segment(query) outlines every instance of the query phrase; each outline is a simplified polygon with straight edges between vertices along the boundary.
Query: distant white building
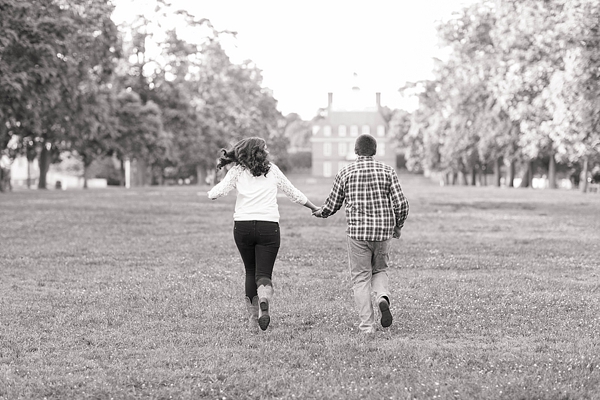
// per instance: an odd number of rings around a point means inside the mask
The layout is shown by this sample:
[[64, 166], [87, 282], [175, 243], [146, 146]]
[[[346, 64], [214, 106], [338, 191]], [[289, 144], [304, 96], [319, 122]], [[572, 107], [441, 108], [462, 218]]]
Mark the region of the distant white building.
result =
[[361, 134], [368, 133], [375, 137], [377, 141], [377, 153], [375, 159], [393, 167], [396, 167], [396, 150], [395, 145], [388, 134], [389, 128], [381, 112], [380, 93], [376, 93], [370, 105], [366, 102], [358, 87], [354, 87], [351, 94], [343, 98], [337, 105], [333, 98], [333, 93], [328, 93], [328, 103], [324, 117], [316, 122], [312, 128], [312, 176], [318, 176], [329, 177], [333, 176], [343, 167], [357, 158], [354, 152], [354, 144], [357, 137]]
[[38, 182], [40, 174], [39, 167], [37, 162], [31, 162], [30, 164], [25, 156], [17, 156], [13, 161], [11, 167], [11, 180], [13, 188], [23, 187], [27, 187], [27, 181], [29, 177], [30, 187], [37, 187]]
[[[58, 188], [64, 189], [83, 188], [84, 183], [82, 163], [74, 157], [66, 155], [61, 163], [50, 165], [46, 178], [47, 189]], [[13, 161], [11, 167], [11, 183], [13, 188], [27, 188], [29, 183], [29, 188], [37, 188], [39, 182], [40, 172], [37, 160], [30, 163], [25, 156], [18, 156]], [[88, 188], [101, 187], [106, 187], [107, 183], [105, 179], [88, 179]]]

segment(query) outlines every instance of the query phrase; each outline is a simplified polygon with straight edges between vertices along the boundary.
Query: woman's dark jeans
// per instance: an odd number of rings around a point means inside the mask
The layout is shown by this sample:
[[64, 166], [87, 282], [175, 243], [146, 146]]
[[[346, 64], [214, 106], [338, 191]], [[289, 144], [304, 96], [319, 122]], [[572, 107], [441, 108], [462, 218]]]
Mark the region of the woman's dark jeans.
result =
[[257, 287], [261, 285], [271, 285], [271, 278], [274, 265], [280, 245], [280, 231], [278, 222], [262, 221], [235, 221], [234, 226], [234, 239], [237, 247], [243, 260], [246, 272], [245, 287], [246, 296], [251, 299], [257, 295]]

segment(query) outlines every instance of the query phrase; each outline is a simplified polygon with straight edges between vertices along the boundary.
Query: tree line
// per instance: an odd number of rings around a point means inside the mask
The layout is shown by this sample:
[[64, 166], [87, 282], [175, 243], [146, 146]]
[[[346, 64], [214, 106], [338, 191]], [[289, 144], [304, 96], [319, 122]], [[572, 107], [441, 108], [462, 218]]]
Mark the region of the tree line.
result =
[[586, 191], [591, 168], [599, 169], [600, 160], [600, 2], [593, 0], [497, 0], [477, 2], [455, 13], [452, 18], [439, 23], [437, 28], [442, 46], [449, 50], [445, 60], [436, 60], [433, 79], [408, 84], [400, 91], [418, 96], [419, 106], [410, 116], [410, 127], [400, 131], [400, 139], [407, 147], [406, 157], [409, 170], [438, 174], [449, 184], [460, 182], [474, 185], [489, 169], [493, 169], [494, 184], [499, 186], [503, 176], [507, 186], [513, 186], [518, 173], [521, 177], [521, 186], [531, 186], [535, 166], [544, 163], [550, 189], [557, 187], [557, 165], [572, 168], [575, 184], [581, 176], [581, 190]]
[[[210, 21], [173, 8], [164, 0], [156, 0], [153, 14], [139, 14], [132, 23], [118, 27], [111, 17], [115, 6], [109, 0], [0, 0], [0, 152], [26, 156], [31, 163], [37, 160], [40, 169], [39, 188], [46, 188], [46, 174], [51, 163], [59, 161], [62, 154], [68, 151], [80, 158], [86, 171], [95, 160], [108, 156], [124, 161], [135, 159], [143, 168], [148, 183], [160, 183], [166, 178], [189, 177], [202, 182], [214, 166], [219, 149], [244, 136], [262, 136], [269, 140], [269, 147], [276, 160], [284, 160], [287, 143], [283, 133], [287, 121], [277, 109], [277, 103], [269, 89], [263, 87], [261, 71], [250, 61], [233, 63], [223, 47], [224, 38], [235, 37], [235, 32], [217, 31]], [[186, 40], [179, 31], [183, 27], [193, 34], [194, 41]]]
[[[189, 178], [202, 183], [214, 167], [217, 150], [242, 137], [252, 135], [266, 137], [275, 160], [284, 169], [295, 156], [305, 169], [311, 164], [307, 156], [311, 121], [303, 121], [296, 113], [283, 117], [270, 90], [262, 86], [262, 73], [253, 62], [232, 63], [225, 50], [224, 41], [235, 37], [235, 32], [216, 30], [210, 21], [173, 8], [165, 0], [154, 0], [155, 11], [138, 15], [131, 23], [118, 27], [111, 17], [115, 6], [108, 0], [0, 0], [0, 153], [26, 156], [30, 162], [38, 161], [40, 172], [39, 188], [45, 188], [48, 168], [66, 152], [77, 155], [86, 170], [98, 159], [135, 160], [144, 172], [145, 183], [159, 184], [170, 178]], [[551, 188], [557, 185], [556, 170], [569, 167], [585, 192], [591, 171], [600, 169], [600, 4], [595, 0], [482, 0], [460, 10], [437, 27], [442, 46], [448, 50], [448, 56], [435, 64], [433, 79], [407, 84], [401, 91], [419, 98], [419, 107], [413, 112], [383, 109], [393, 136], [405, 149], [406, 167], [412, 171], [439, 175], [448, 183], [477, 184], [493, 169], [494, 185], [514, 186], [515, 178], [521, 176], [521, 186], [531, 186], [535, 168], [543, 164]], [[305, 152], [288, 156], [287, 149], [291, 146]], [[125, 182], [122, 166], [119, 179]]]

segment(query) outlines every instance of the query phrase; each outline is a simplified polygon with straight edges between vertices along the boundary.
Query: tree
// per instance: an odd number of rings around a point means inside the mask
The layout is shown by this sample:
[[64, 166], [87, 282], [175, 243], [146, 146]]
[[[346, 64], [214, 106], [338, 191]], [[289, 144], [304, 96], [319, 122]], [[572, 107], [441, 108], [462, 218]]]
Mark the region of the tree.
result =
[[122, 182], [125, 182], [123, 165], [126, 160], [137, 160], [141, 173], [141, 184], [147, 184], [147, 167], [162, 163], [168, 158], [170, 147], [168, 137], [163, 131], [161, 113], [159, 107], [151, 101], [143, 104], [138, 94], [132, 91], [124, 91], [118, 95], [118, 108], [116, 115], [118, 119], [117, 136], [115, 140], [115, 148], [122, 165]]
[[415, 93], [419, 100], [419, 108], [412, 113], [409, 130], [403, 139], [407, 147], [405, 155], [407, 169], [412, 172], [424, 173], [428, 177], [434, 170], [442, 170], [440, 148], [447, 123], [444, 116], [444, 105], [440, 95], [440, 84], [439, 80], [411, 83], [400, 89], [404, 93]]
[[117, 28], [110, 18], [112, 7], [108, 3], [96, 2], [80, 9], [74, 16], [81, 28], [73, 32], [72, 44], [73, 48], [69, 61], [71, 72], [65, 79], [71, 89], [70, 95], [65, 99], [72, 117], [69, 122], [67, 136], [62, 144], [65, 150], [73, 151], [79, 155], [84, 166], [84, 188], [87, 188], [87, 171], [92, 162], [98, 157], [106, 155], [116, 134], [114, 79], [114, 71], [119, 57]]
[[[179, 35], [176, 27], [159, 33], [155, 28], [162, 26], [161, 15], [170, 12], [164, 2], [157, 2], [157, 19], [142, 18], [133, 32], [134, 45], [126, 47], [132, 49], [138, 60], [130, 69], [122, 85], [142, 94], [142, 101], [151, 100], [161, 108], [164, 128], [173, 140], [174, 162], [180, 176], [194, 176], [197, 182], [203, 182], [208, 172], [214, 168], [219, 149], [242, 137], [261, 136], [268, 140], [274, 156], [278, 158], [277, 149], [286, 150], [279, 143], [282, 139], [283, 127], [281, 123], [282, 117], [277, 108], [277, 103], [269, 90], [262, 86], [262, 73], [250, 60], [239, 64], [232, 63], [221, 44], [222, 37], [236, 36], [233, 32], [217, 31], [208, 19], [199, 19], [184, 11], [177, 11], [171, 15], [186, 25], [190, 31], [197, 32], [194, 43], [185, 40]], [[153, 56], [146, 50], [151, 47], [160, 48], [160, 55]], [[155, 41], [150, 47], [149, 39]]]
[[600, 75], [600, 6], [597, 2], [589, 0], [575, 0], [573, 1], [564, 1], [563, 15], [560, 22], [556, 27], [560, 37], [560, 47], [565, 49], [564, 70], [555, 73], [548, 91], [548, 96], [553, 106], [557, 129], [551, 133], [552, 140], [559, 144], [557, 151], [562, 158], [572, 162], [582, 161], [582, 178], [579, 185], [583, 192], [587, 192], [588, 174], [590, 160], [600, 155]]
[[408, 133], [410, 129], [411, 123], [411, 113], [405, 110], [400, 109], [396, 109], [392, 111], [391, 116], [389, 122], [389, 127], [390, 133], [397, 143], [402, 146], [405, 137]]
[[519, 123], [520, 133], [519, 146], [527, 167], [523, 181], [527, 186], [532, 176], [532, 160], [548, 155], [549, 163], [549, 181], [551, 189], [556, 187], [555, 164], [555, 154], [558, 143], [552, 141], [551, 134], [557, 127], [553, 114], [553, 107], [549, 101], [548, 90], [553, 74], [563, 69], [564, 50], [557, 45], [559, 37], [555, 28], [561, 17], [563, 4], [556, 0], [540, 2], [533, 0], [520, 1], [506, 0], [501, 2], [496, 12], [497, 17], [496, 28], [492, 32], [492, 37], [500, 54], [498, 73], [492, 78], [494, 91], [498, 100], [512, 121]]
[[0, 149], [5, 149], [12, 136], [17, 135], [22, 138], [29, 137], [42, 140], [41, 133], [44, 114], [61, 100], [60, 81], [62, 59], [68, 21], [61, 9], [52, 0], [45, 0], [33, 3], [7, 0], [0, 0], [0, 29], [3, 33], [0, 37], [0, 92], [4, 95], [0, 96]]
[[[16, 2], [8, 0], [0, 0], [0, 19], [3, 33], [0, 44], [0, 88], [5, 95], [0, 101], [0, 116], [5, 122], [0, 129], [0, 142], [4, 147], [12, 135], [28, 138], [25, 143], [36, 143], [39, 147], [40, 180], [39, 187], [46, 188], [46, 174], [50, 162], [58, 160], [59, 146], [69, 142], [75, 130], [76, 122], [81, 115], [77, 108], [78, 89], [92, 82], [95, 77], [112, 73], [110, 66], [111, 57], [105, 57], [114, 50], [116, 30], [110, 18], [113, 6], [107, 1], [90, 2], [82, 0], [62, 1], [42, 0], [34, 2]], [[88, 92], [85, 96], [88, 102], [90, 98]]]
[[283, 129], [283, 135], [286, 137], [290, 144], [290, 152], [306, 150], [310, 151], [311, 147], [310, 139], [312, 134], [311, 122], [303, 120], [297, 113], [289, 113], [285, 118], [285, 125]]
[[495, 40], [494, 34], [497, 24], [497, 11], [490, 2], [480, 2], [464, 8], [448, 21], [439, 25], [438, 30], [442, 44], [451, 49], [448, 59], [440, 68], [445, 68], [442, 93], [446, 93], [444, 102], [449, 104], [448, 115], [452, 129], [445, 145], [451, 147], [446, 151], [451, 157], [462, 158], [460, 164], [471, 171], [471, 184], [475, 183], [477, 169], [481, 184], [486, 184], [487, 165], [494, 164], [494, 184], [500, 187], [502, 159], [509, 163], [508, 185], [512, 185], [516, 140], [516, 130], [508, 112], [498, 98], [497, 92], [493, 84], [497, 78], [502, 60], [502, 52]]
[[437, 27], [442, 44], [450, 50], [447, 60], [436, 63], [433, 81], [419, 83], [419, 109], [414, 112], [411, 128], [406, 136], [410, 145], [408, 153], [409, 165], [449, 172], [454, 176], [456, 171], [471, 172], [471, 184], [476, 182], [476, 169], [483, 170], [490, 164], [494, 165], [495, 184], [500, 186], [500, 170], [503, 161], [507, 168], [507, 186], [513, 186], [515, 163], [521, 160], [525, 166], [521, 186], [531, 187], [535, 166], [541, 162], [547, 163], [549, 187], [556, 188], [557, 162], [575, 164], [583, 160], [584, 190], [589, 162], [600, 155], [600, 141], [598, 125], [600, 121], [600, 53], [600, 4], [593, 0], [496, 0], [471, 4]]

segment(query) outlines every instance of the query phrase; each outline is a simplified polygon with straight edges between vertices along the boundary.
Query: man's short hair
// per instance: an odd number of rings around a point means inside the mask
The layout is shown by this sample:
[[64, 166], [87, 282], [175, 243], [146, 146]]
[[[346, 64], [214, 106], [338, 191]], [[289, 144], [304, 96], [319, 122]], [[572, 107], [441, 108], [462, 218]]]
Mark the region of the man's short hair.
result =
[[377, 149], [377, 141], [372, 135], [368, 134], [362, 134], [356, 139], [355, 146], [355, 153], [360, 156], [375, 156]]

